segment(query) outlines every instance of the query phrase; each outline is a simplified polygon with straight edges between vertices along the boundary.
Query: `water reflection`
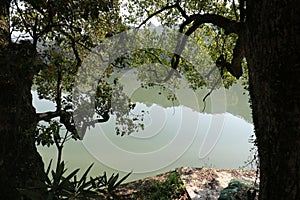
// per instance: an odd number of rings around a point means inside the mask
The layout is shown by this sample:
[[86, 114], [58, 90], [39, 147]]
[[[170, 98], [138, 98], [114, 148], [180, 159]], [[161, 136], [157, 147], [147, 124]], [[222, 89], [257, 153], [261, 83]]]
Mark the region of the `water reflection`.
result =
[[[237, 168], [243, 165], [249, 155], [249, 151], [252, 146], [248, 141], [249, 137], [253, 134], [253, 125], [250, 124], [251, 120], [251, 116], [248, 101], [248, 96], [242, 94], [245, 92], [240, 84], [236, 84], [230, 90], [226, 91], [226, 113], [213, 112], [210, 105], [212, 101], [208, 99], [208, 104], [206, 113], [200, 113], [188, 100], [184, 101], [187, 105], [178, 105], [173, 107], [156, 105], [158, 104], [137, 103], [136, 112], [146, 110], [149, 114], [145, 116], [144, 123], [145, 127], [144, 131], [121, 137], [115, 134], [114, 125], [114, 116], [108, 123], [97, 124], [97, 129], [93, 129], [85, 137], [83, 141], [75, 142], [71, 141], [65, 146], [63, 159], [67, 160], [67, 164], [70, 169], [79, 168], [87, 168], [92, 161], [96, 164], [92, 172], [95, 175], [100, 174], [104, 171], [110, 173], [121, 170], [125, 172], [133, 170], [134, 173], [129, 180], [136, 179], [159, 173], [182, 166], [201, 167], [203, 166], [221, 168]], [[51, 102], [38, 100], [34, 91], [34, 105], [39, 112], [55, 110], [54, 106]], [[48, 148], [38, 147], [46, 164], [49, 163], [50, 158], [56, 157], [56, 153], [55, 148]], [[137, 101], [139, 97], [138, 93], [133, 96]], [[216, 121], [218, 126], [212, 125], [212, 121]], [[188, 96], [184, 92], [182, 96]]]

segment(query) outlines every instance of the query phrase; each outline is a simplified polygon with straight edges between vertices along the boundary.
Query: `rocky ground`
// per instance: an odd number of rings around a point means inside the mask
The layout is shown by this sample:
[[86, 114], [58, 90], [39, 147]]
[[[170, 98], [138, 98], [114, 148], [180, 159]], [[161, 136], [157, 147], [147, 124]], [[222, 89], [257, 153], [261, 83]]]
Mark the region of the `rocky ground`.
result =
[[232, 179], [236, 179], [247, 180], [255, 182], [256, 178], [256, 172], [253, 170], [240, 170], [218, 169], [214, 169], [202, 168], [200, 169], [184, 168], [179, 169], [181, 173], [181, 177], [186, 187], [186, 189], [191, 199], [196, 200], [214, 200], [218, 198], [222, 189], [224, 189]]
[[[195, 200], [215, 200], [219, 198], [220, 192], [223, 188], [227, 187], [228, 183], [233, 179], [238, 179], [256, 182], [256, 172], [253, 170], [237, 170], [221, 169], [199, 168], [192, 168], [184, 167], [176, 170], [180, 176], [185, 188], [180, 194], [180, 195], [172, 199], [186, 200], [190, 199]], [[152, 199], [145, 197], [145, 195], [153, 185], [157, 184], [157, 181], [163, 182], [169, 177], [171, 172], [170, 172], [156, 176], [150, 177], [145, 179], [132, 182], [125, 184], [120, 187], [117, 192], [118, 196], [122, 199]]]

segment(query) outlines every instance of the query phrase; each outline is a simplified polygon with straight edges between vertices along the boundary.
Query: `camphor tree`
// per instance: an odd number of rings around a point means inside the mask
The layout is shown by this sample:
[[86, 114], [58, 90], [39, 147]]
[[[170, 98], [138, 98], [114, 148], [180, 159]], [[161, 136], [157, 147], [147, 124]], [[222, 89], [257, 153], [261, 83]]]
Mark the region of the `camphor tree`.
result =
[[[144, 24], [152, 17], [156, 16], [165, 26], [178, 27], [178, 31], [192, 37], [205, 37], [209, 49], [218, 66], [225, 70], [226, 76], [232, 76], [238, 79], [244, 74], [249, 76], [249, 88], [251, 100], [253, 119], [260, 162], [260, 184], [259, 199], [298, 199], [300, 195], [300, 87], [300, 64], [299, 59], [300, 51], [299, 2], [295, 0], [282, 1], [278, 0], [259, 1], [255, 0], [210, 1], [204, 0], [136, 1], [128, 2], [129, 13], [134, 13], [135, 19], [128, 17], [131, 22], [139, 18], [139, 23]], [[179, 54], [173, 57], [172, 67], [177, 70], [181, 67]], [[232, 48], [223, 46], [229, 37], [232, 41]], [[183, 48], [185, 40], [178, 41], [178, 49]], [[225, 37], [223, 44], [217, 43], [220, 37]], [[247, 65], [241, 64], [246, 61]]]
[[[0, 108], [0, 144], [1, 148], [0, 155], [0, 167], [1, 185], [0, 196], [4, 199], [20, 199], [17, 188], [25, 188], [35, 185], [39, 181], [45, 180], [44, 165], [35, 145], [36, 139], [41, 143], [46, 144], [51, 143], [51, 136], [42, 132], [42, 128], [36, 129], [38, 122], [42, 121], [59, 126], [64, 126], [66, 130], [72, 134], [73, 138], [79, 138], [72, 117], [72, 103], [69, 96], [72, 89], [75, 75], [84, 58], [91, 50], [95, 46], [111, 33], [123, 31], [126, 27], [122, 25], [119, 15], [119, 6], [117, 1], [81, 0], [77, 1], [69, 0], [1, 0], [0, 5], [0, 85], [1, 89]], [[32, 98], [31, 91], [33, 84], [40, 98], [53, 101], [56, 105], [56, 110], [43, 113], [37, 113], [32, 105]], [[109, 88], [102, 87], [102, 97], [103, 101], [99, 100], [98, 109], [99, 118], [97, 122], [103, 122], [108, 120], [109, 105], [102, 105], [109, 100]], [[60, 123], [51, 123], [54, 118]], [[101, 82], [98, 87], [101, 88]]]

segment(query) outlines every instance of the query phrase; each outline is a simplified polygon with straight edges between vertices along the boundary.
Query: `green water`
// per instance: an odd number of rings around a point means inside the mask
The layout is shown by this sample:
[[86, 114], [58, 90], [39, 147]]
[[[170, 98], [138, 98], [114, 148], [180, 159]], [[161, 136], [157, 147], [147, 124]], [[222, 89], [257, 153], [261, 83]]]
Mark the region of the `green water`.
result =
[[[249, 155], [249, 151], [252, 146], [248, 141], [249, 137], [253, 134], [253, 128], [248, 100], [248, 95], [243, 95], [244, 91], [239, 83], [230, 89], [225, 91], [226, 95], [225, 113], [213, 112], [210, 105], [205, 113], [200, 113], [186, 98], [186, 105], [178, 105], [174, 107], [170, 107], [166, 104], [162, 107], [155, 104], [138, 103], [137, 108], [144, 109], [148, 109], [150, 115], [145, 117], [145, 130], [128, 136], [121, 137], [116, 135], [114, 129], [114, 119], [112, 116], [109, 122], [97, 125], [95, 129], [89, 131], [84, 137], [82, 141], [69, 141], [65, 146], [63, 152], [63, 158], [66, 162], [69, 169], [81, 168], [81, 174], [91, 163], [95, 163], [90, 175], [95, 176], [101, 174], [105, 171], [109, 174], [118, 172], [123, 175], [132, 170], [133, 174], [129, 177], [128, 181], [150, 176], [168, 171], [178, 167], [186, 166], [195, 167], [238, 168], [243, 166]], [[52, 158], [56, 158], [57, 153], [55, 148], [37, 147], [42, 156], [46, 166]], [[51, 102], [38, 100], [34, 92], [34, 105], [39, 112], [48, 111], [54, 108]], [[215, 104], [214, 109], [218, 108], [218, 102], [224, 106], [224, 101], [216, 95], [214, 99], [209, 100], [210, 104]], [[143, 92], [135, 95], [136, 100], [144, 96]], [[188, 96], [187, 93], [182, 96]]]

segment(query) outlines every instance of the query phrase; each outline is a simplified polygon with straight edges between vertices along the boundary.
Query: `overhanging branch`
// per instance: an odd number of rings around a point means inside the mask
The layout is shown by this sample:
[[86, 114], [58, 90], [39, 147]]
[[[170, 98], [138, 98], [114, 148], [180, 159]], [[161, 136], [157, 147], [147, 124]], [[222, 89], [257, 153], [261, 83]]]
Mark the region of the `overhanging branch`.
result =
[[54, 118], [58, 117], [60, 118], [60, 122], [65, 126], [68, 131], [73, 133], [76, 132], [76, 129], [73, 123], [72, 114], [69, 112], [62, 110], [55, 110], [57, 111], [53, 111], [42, 113], [37, 113], [37, 117], [38, 121], [44, 121], [49, 122]]
[[194, 22], [194, 26], [201, 26], [201, 25], [206, 23], [210, 23], [219, 27], [225, 30], [225, 34], [235, 33], [239, 35], [242, 29], [242, 23], [238, 22], [234, 20], [231, 20], [223, 16], [215, 14], [193, 14], [195, 15], [191, 15], [186, 21], [187, 21], [189, 25], [192, 22]]
[[188, 19], [189, 17], [181, 6], [180, 7], [179, 1], [176, 1], [176, 3], [172, 5], [169, 5], [164, 7], [159, 10], [158, 10], [147, 17], [137, 28], [138, 29], [145, 24], [153, 17], [167, 10], [169, 10], [175, 8], [176, 8], [185, 19]]
[[[57, 111], [53, 111], [42, 113], [37, 113], [37, 117], [38, 121], [44, 121], [49, 122], [54, 118], [59, 117], [60, 121], [60, 123], [62, 123], [69, 132], [73, 133], [77, 133], [77, 131], [74, 123], [73, 118], [72, 112], [68, 112], [64, 110], [55, 110]], [[81, 139], [85, 133], [88, 127], [95, 126], [95, 124], [100, 123], [106, 122], [108, 121], [110, 117], [107, 110], [107, 112], [104, 112], [101, 116], [101, 118], [94, 120], [83, 122], [82, 126], [79, 131], [80, 131], [81, 135]]]
[[82, 127], [76, 127], [80, 129], [79, 131], [80, 135], [79, 135], [81, 140], [82, 140], [86, 132], [86, 131], [89, 127], [93, 127], [98, 123], [102, 123], [107, 122], [110, 118], [109, 113], [108, 115], [108, 111], [105, 112], [100, 116], [103, 117], [95, 120], [85, 121], [84, 121], [81, 126]]
[[172, 5], [166, 6], [159, 10], [153, 13], [146, 18], [137, 28], [138, 29], [145, 24], [153, 17], [167, 10], [174, 8], [176, 8], [176, 4], [174, 4]]
[[43, 121], [50, 122], [51, 119], [55, 118], [60, 116], [60, 111], [48, 111], [50, 112], [38, 113], [37, 112], [37, 117], [38, 121]]
[[[242, 70], [241, 63], [244, 56], [244, 51], [243, 34], [244, 28], [242, 23], [228, 19], [222, 16], [214, 14], [196, 14], [190, 16], [186, 21], [181, 24], [179, 32], [183, 33], [185, 27], [193, 22], [193, 25], [187, 29], [188, 30], [184, 33], [186, 36], [190, 36], [193, 33], [202, 25], [206, 23], [210, 23], [224, 29], [226, 34], [234, 33], [239, 36], [233, 51], [233, 57], [231, 63], [224, 61], [222, 67], [227, 69], [232, 75], [238, 79], [242, 74]], [[188, 37], [179, 37], [176, 48], [176, 54], [173, 55], [171, 66], [173, 69], [177, 69], [179, 64], [181, 54], [187, 41]]]
[[[179, 33], [183, 33], [187, 36], [189, 36], [196, 31], [197, 28], [204, 24], [209, 23], [224, 29], [225, 34], [229, 34], [233, 33], [238, 34], [239, 38], [233, 51], [233, 58], [229, 68], [229, 66], [227, 62], [228, 70], [232, 75], [238, 78], [242, 75], [242, 70], [241, 63], [244, 56], [244, 45], [241, 38], [243, 34], [244, 29], [243, 27], [243, 23], [233, 20], [227, 18], [223, 16], [216, 14], [195, 14], [188, 16], [184, 10], [180, 6], [178, 0], [176, 3], [172, 5], [166, 6], [159, 10], [148, 16], [147, 19], [142, 22], [138, 27], [139, 29], [143, 25], [153, 17], [165, 11], [170, 9], [177, 8], [178, 10], [185, 19], [185, 20], [181, 25], [179, 29]], [[187, 41], [188, 37], [183, 37], [179, 34], [177, 44], [175, 52], [176, 52], [173, 57], [171, 63], [171, 67], [176, 70], [178, 67], [180, 60], [180, 56], [182, 52]], [[185, 27], [191, 24], [192, 23], [194, 24], [184, 33]], [[169, 79], [171, 75], [170, 75], [165, 79]]]
[[231, 65], [233, 73], [232, 75], [236, 77], [237, 79], [242, 76], [242, 72], [243, 73], [241, 64], [244, 57], [245, 57], [244, 42], [244, 36], [240, 35], [233, 50], [233, 57], [231, 63]]

